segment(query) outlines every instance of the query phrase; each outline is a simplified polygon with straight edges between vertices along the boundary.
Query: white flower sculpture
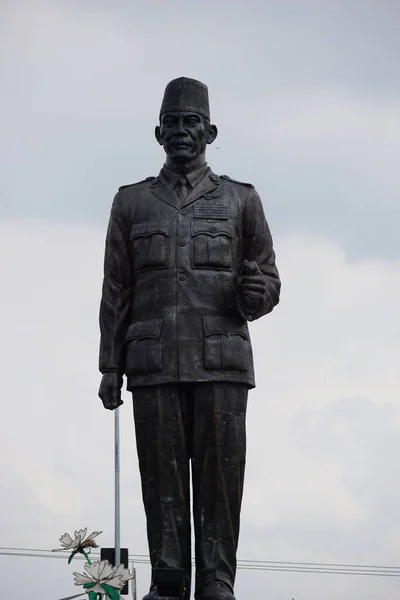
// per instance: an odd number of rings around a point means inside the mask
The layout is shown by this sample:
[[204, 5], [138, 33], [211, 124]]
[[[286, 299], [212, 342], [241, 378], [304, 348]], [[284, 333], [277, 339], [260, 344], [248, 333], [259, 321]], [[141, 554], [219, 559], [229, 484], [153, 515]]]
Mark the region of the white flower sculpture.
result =
[[72, 552], [68, 560], [68, 564], [77, 553], [83, 554], [87, 561], [84, 568], [86, 572], [82, 574], [74, 572], [75, 585], [81, 585], [86, 589], [84, 593], [62, 599], [69, 600], [88, 594], [88, 600], [120, 600], [120, 591], [128, 580], [133, 579], [134, 575], [129, 572], [123, 565], [113, 566], [106, 560], [92, 562], [89, 557], [91, 548], [98, 547], [94, 539], [103, 532], [95, 531], [86, 537], [87, 529], [74, 531], [74, 538], [66, 532], [59, 538], [62, 548], [53, 551], [71, 550]]
[[118, 600], [119, 594], [117, 590], [121, 590], [127, 581], [133, 578], [128, 569], [121, 565], [117, 567], [113, 567], [108, 561], [103, 560], [91, 563], [86, 563], [84, 568], [86, 573], [82, 574], [74, 572], [76, 585], [83, 585], [89, 594], [89, 600], [91, 600], [90, 593], [94, 599], [100, 594], [105, 594], [106, 598], [114, 599]]
[[96, 531], [92, 532], [89, 536], [85, 537], [87, 532], [87, 528], [85, 528], [74, 532], [74, 538], [72, 538], [70, 534], [66, 533], [59, 538], [62, 548], [53, 550], [53, 552], [63, 550], [77, 550], [78, 547], [83, 548], [88, 548], [97, 547], [97, 544], [93, 541], [96, 537], [102, 533], [102, 531]]

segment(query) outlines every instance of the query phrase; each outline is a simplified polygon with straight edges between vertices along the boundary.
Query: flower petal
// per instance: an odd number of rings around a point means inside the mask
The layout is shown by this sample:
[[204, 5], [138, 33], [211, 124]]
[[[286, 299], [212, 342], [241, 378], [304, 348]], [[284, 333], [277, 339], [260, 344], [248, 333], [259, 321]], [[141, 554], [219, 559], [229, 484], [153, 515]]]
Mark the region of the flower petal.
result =
[[59, 540], [62, 546], [69, 548], [73, 541], [72, 537], [67, 533], [66, 533], [60, 537]]
[[104, 594], [104, 590], [99, 583], [96, 583], [90, 590], [91, 592], [95, 592]]
[[128, 570], [130, 569], [125, 568], [123, 564], [120, 564], [114, 574], [115, 577], [121, 577], [122, 581], [127, 581], [134, 578], [134, 575]]
[[105, 566], [105, 564], [109, 564], [108, 561], [102, 560], [104, 561], [95, 561], [91, 564], [87, 563], [85, 565], [85, 571], [96, 581], [100, 581], [100, 576]]
[[75, 585], [82, 585], [93, 582], [93, 580], [85, 574], [82, 574], [74, 572], [73, 574], [75, 577], [74, 576], [75, 581]]
[[86, 528], [74, 532], [75, 538], [76, 538], [80, 537], [80, 541], [82, 541], [85, 537], [87, 532], [87, 528]]
[[124, 564], [120, 564], [116, 569], [114, 575], [117, 576], [122, 576], [122, 574], [125, 569]]
[[110, 587], [114, 587], [116, 589], [122, 589], [124, 585], [124, 582], [121, 577], [114, 577], [106, 581], [102, 581], [102, 583], [104, 583], [110, 586]]
[[102, 570], [100, 574], [100, 580], [103, 581], [107, 580], [109, 578], [114, 576], [115, 572], [116, 569], [109, 562], [103, 561], [101, 561], [105, 563]]
[[102, 531], [94, 531], [88, 536], [87, 536], [86, 540], [92, 540], [94, 539], [102, 533]]

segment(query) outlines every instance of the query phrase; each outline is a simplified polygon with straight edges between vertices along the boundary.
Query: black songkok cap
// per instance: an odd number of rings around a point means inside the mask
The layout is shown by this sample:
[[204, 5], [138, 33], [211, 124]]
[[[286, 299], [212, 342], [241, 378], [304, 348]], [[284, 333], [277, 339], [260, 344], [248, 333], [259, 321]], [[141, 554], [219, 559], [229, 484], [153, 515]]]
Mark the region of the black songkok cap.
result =
[[165, 90], [160, 112], [160, 119], [162, 114], [166, 112], [187, 111], [197, 113], [210, 120], [209, 98], [207, 86], [199, 81], [185, 77], [181, 77], [168, 83]]

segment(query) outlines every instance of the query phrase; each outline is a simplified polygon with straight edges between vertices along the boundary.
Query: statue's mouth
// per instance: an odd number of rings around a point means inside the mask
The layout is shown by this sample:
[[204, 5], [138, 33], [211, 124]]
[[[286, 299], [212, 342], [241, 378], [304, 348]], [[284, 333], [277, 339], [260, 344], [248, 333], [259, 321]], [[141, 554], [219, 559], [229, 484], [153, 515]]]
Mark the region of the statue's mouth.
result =
[[189, 148], [190, 146], [191, 145], [185, 142], [175, 142], [177, 143], [173, 143], [172, 146], [174, 149], [178, 149]]

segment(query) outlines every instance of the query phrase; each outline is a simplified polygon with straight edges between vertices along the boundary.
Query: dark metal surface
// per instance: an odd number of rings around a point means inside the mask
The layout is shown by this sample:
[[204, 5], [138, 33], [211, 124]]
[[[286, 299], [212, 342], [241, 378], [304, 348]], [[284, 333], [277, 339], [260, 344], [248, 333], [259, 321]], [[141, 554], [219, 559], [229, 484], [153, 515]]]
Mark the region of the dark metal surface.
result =
[[232, 600], [245, 456], [245, 405], [248, 389], [255, 386], [252, 351], [247, 323], [269, 313], [279, 301], [280, 285], [271, 236], [260, 198], [253, 186], [213, 173], [205, 161], [206, 146], [214, 141], [218, 133], [216, 126], [209, 123], [208, 88], [197, 81], [180, 78], [167, 85], [155, 134], [166, 153], [166, 162], [158, 176], [120, 188], [113, 202], [106, 240], [103, 287], [100, 314], [101, 337], [99, 366], [103, 376], [99, 393], [105, 407], [112, 410], [121, 404], [122, 375], [127, 376], [127, 388], [133, 392], [138, 449], [152, 568], [186, 569], [190, 591], [190, 499], [189, 464], [191, 460], [196, 549], [196, 597]]

